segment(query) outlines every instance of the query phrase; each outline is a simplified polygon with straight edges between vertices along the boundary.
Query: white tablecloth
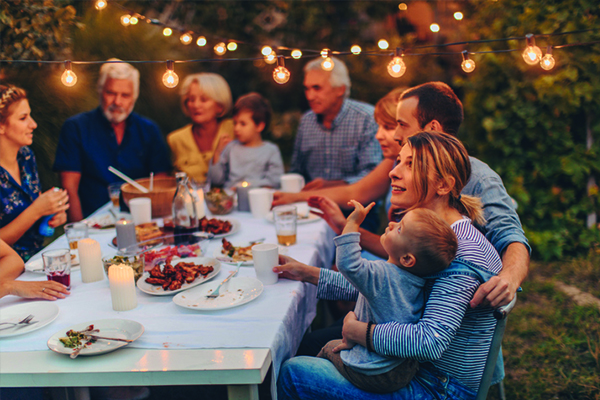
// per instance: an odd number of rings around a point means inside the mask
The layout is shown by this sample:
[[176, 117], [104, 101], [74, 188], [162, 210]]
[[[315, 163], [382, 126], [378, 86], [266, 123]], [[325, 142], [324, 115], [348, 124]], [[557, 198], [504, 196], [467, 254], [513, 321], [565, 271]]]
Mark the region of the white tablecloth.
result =
[[[244, 305], [226, 310], [206, 312], [193, 311], [176, 306], [172, 301], [173, 296], [152, 296], [137, 290], [138, 307], [131, 311], [113, 312], [107, 279], [93, 283], [82, 284], [80, 270], [74, 270], [71, 277], [72, 287], [70, 296], [55, 303], [61, 310], [55, 321], [42, 329], [28, 334], [0, 340], [0, 352], [23, 351], [49, 351], [46, 344], [48, 338], [58, 331], [64, 331], [73, 324], [109, 318], [120, 318], [134, 320], [145, 326], [144, 335], [128, 346], [145, 349], [226, 348], [271, 348], [273, 361], [274, 383], [281, 363], [294, 354], [304, 333], [314, 318], [316, 301], [315, 287], [309, 284], [281, 279], [277, 284], [265, 286], [264, 291], [258, 298]], [[298, 241], [296, 245], [288, 247], [288, 255], [304, 263], [321, 267], [329, 267], [333, 256], [333, 233], [322, 220], [312, 223], [298, 226]], [[237, 218], [242, 226], [240, 231], [227, 238], [234, 243], [265, 237], [267, 243], [276, 243], [275, 227], [266, 220], [256, 220], [248, 213], [234, 213], [226, 217]], [[103, 256], [112, 255], [117, 251], [108, 245], [115, 235], [115, 229], [93, 232], [90, 237], [101, 242]], [[0, 299], [0, 312], [7, 306], [28, 301], [12, 296]], [[222, 281], [235, 266], [222, 263], [222, 271], [213, 279]], [[68, 248], [66, 238], [62, 236], [46, 248]], [[238, 276], [256, 277], [253, 267], [241, 267]], [[27, 272], [19, 279], [26, 280], [42, 280], [45, 276]], [[211, 240], [207, 252], [210, 257], [215, 249], [221, 246], [220, 240]]]

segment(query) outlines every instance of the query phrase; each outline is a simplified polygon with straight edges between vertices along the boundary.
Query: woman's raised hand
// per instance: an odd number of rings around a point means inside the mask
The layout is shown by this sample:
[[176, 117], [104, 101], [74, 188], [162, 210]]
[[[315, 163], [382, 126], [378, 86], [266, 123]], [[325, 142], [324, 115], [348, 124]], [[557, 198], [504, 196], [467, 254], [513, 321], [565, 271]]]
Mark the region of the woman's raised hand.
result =
[[317, 286], [318, 282], [320, 269], [316, 267], [304, 264], [288, 256], [283, 255], [279, 255], [279, 265], [273, 268], [273, 272], [280, 274], [280, 276], [287, 279], [311, 283]]
[[308, 203], [310, 207], [316, 208], [322, 211], [322, 217], [334, 231], [338, 236], [342, 231], [346, 223], [346, 220], [339, 206], [329, 198], [321, 196], [312, 196], [308, 198]]
[[67, 215], [65, 211], [58, 213], [53, 216], [48, 223], [50, 227], [56, 228], [57, 227], [63, 225], [67, 222]]
[[43, 193], [34, 201], [30, 207], [35, 207], [38, 211], [40, 217], [55, 214], [63, 213], [70, 207], [68, 202], [69, 198], [66, 190], [57, 188], [53, 188]]

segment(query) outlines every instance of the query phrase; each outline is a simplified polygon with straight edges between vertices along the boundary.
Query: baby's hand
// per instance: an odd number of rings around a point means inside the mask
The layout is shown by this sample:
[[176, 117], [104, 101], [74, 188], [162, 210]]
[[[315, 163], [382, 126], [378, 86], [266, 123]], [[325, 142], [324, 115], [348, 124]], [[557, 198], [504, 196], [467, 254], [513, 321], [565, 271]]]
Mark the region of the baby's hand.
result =
[[364, 206], [355, 200], [350, 200], [347, 205], [353, 205], [355, 208], [353, 212], [347, 217], [346, 225], [344, 229], [343, 233], [353, 232], [357, 232], [359, 227], [362, 223], [371, 209], [375, 206], [375, 202], [371, 202], [367, 207], [362, 207]]

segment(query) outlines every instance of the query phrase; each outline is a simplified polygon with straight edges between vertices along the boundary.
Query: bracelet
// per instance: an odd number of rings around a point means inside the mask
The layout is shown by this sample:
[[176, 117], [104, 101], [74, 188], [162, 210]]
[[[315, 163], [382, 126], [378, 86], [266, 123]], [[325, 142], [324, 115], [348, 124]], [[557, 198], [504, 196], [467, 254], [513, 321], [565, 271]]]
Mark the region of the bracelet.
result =
[[373, 346], [371, 344], [371, 329], [374, 323], [371, 321], [370, 320], [367, 324], [366, 337], [366, 347], [369, 352], [374, 352]]

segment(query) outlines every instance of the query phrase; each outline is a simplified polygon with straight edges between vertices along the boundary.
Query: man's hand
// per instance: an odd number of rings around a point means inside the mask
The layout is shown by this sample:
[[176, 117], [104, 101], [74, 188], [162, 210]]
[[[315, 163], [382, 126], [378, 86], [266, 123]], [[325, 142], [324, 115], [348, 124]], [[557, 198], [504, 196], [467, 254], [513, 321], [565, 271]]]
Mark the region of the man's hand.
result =
[[343, 350], [348, 350], [353, 348], [355, 344], [356, 343], [350, 343], [348, 342], [344, 339], [342, 339], [340, 344], [333, 348], [332, 350], [334, 353], [338, 353]]
[[[367, 324], [358, 320], [354, 312], [349, 312], [344, 319], [342, 331], [343, 341], [345, 343], [344, 348], [345, 349], [353, 348], [355, 344], [359, 344], [366, 347], [366, 332]], [[339, 347], [338, 345], [334, 351]]]
[[473, 298], [470, 302], [470, 307], [474, 308], [480, 305], [489, 305], [494, 308], [508, 304], [513, 298], [518, 286], [514, 287], [509, 281], [505, 279], [500, 274], [493, 277], [488, 281], [480, 285]]
[[283, 192], [276, 191], [273, 195], [273, 199], [272, 206], [284, 205], [304, 200], [299, 193], [295, 193]]
[[320, 269], [316, 267], [307, 265], [299, 262], [291, 257], [283, 255], [279, 255], [279, 263], [280, 265], [273, 267], [273, 272], [280, 274], [281, 278], [311, 283], [317, 286], [318, 282]]
[[307, 191], [319, 189], [325, 187], [326, 187], [325, 184], [326, 180], [322, 178], [315, 178], [310, 182], [306, 183], [304, 187], [303, 186], [302, 191]]
[[358, 229], [370, 211], [375, 205], [375, 202], [371, 202], [366, 208], [361, 204], [355, 200], [350, 200], [347, 204], [355, 207], [354, 211], [348, 216], [346, 224], [343, 230], [343, 234], [351, 232], [358, 232]]
[[327, 197], [319, 196], [311, 196], [308, 200], [309, 206], [321, 210], [323, 214], [319, 216], [321, 216], [328, 224], [334, 231], [338, 235], [340, 235], [346, 224], [346, 219], [343, 214], [339, 206], [334, 202]]

